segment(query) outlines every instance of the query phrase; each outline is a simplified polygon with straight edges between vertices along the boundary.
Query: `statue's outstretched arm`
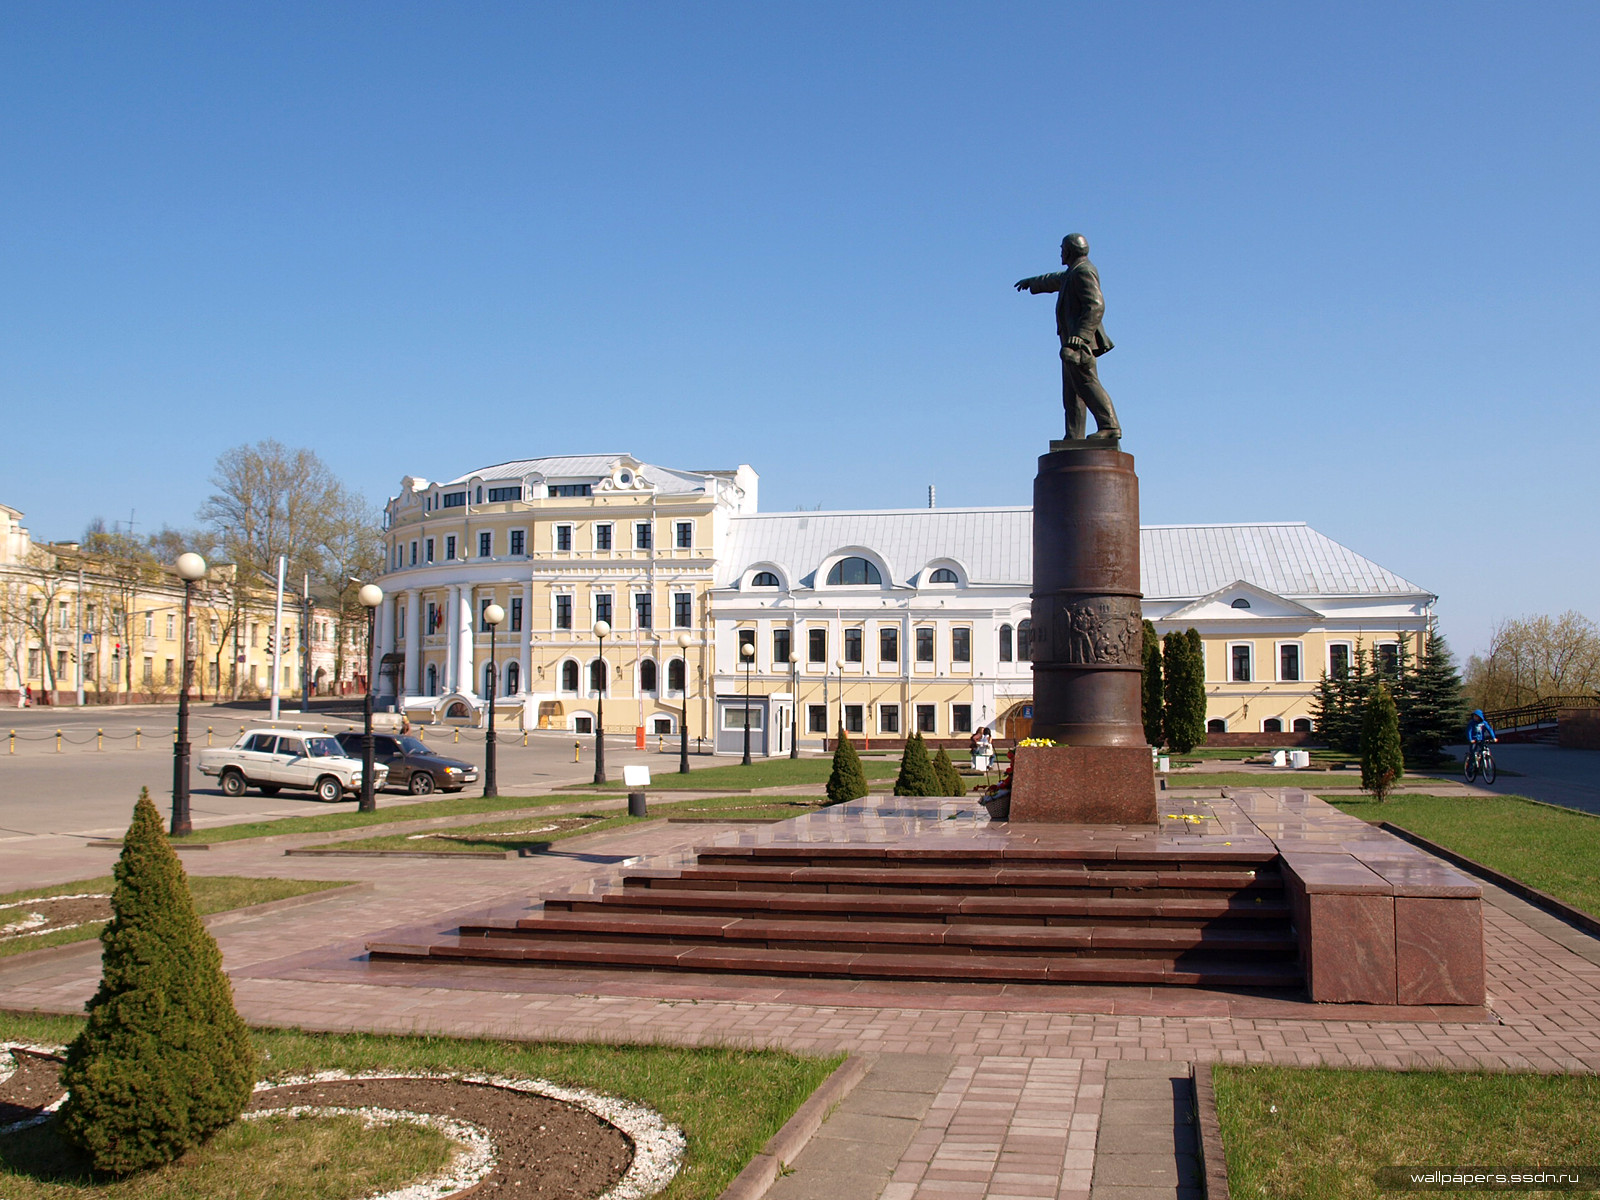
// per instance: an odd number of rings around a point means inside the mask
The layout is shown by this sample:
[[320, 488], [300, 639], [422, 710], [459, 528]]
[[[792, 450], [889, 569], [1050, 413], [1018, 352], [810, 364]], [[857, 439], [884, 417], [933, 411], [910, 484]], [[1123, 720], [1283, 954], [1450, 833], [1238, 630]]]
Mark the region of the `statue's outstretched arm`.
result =
[[1060, 292], [1066, 272], [1053, 272], [1042, 275], [1028, 278], [1019, 281], [1014, 285], [1017, 291], [1027, 291], [1033, 294]]

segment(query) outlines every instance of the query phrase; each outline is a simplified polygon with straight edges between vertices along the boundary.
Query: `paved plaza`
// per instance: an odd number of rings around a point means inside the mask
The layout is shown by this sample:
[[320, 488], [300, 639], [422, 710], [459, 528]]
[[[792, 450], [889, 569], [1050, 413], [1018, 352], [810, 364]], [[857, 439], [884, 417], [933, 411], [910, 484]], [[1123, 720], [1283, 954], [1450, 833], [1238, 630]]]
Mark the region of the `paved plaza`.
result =
[[[776, 981], [734, 976], [366, 964], [361, 957], [365, 942], [451, 928], [467, 914], [524, 915], [543, 893], [603, 886], [627, 863], [683, 861], [693, 847], [750, 832], [657, 821], [561, 842], [549, 853], [503, 861], [285, 856], [287, 848], [336, 840], [328, 834], [240, 841], [183, 853], [190, 873], [349, 880], [366, 886], [279, 911], [225, 916], [213, 922], [241, 1011], [250, 1022], [317, 1029], [781, 1047], [795, 1052], [863, 1054], [881, 1074], [856, 1103], [900, 1106], [856, 1115], [844, 1105], [818, 1136], [826, 1140], [771, 1192], [776, 1200], [856, 1196], [909, 1200], [986, 1196], [1102, 1198], [1195, 1195], [1184, 1128], [1175, 1117], [1170, 1147], [1114, 1158], [1131, 1121], [1149, 1121], [1150, 1089], [1173, 1088], [1191, 1061], [1560, 1072], [1600, 1072], [1600, 942], [1485, 884], [1488, 999], [1485, 1008], [1379, 1009], [1179, 988], [1066, 986], [1045, 989], [899, 984], [853, 990], [834, 981]], [[0, 962], [0, 1008], [78, 1012], [98, 981], [98, 945], [91, 943]], [[60, 838], [61, 851], [41, 859], [16, 842], [0, 844], [0, 869], [17, 886], [104, 874], [116, 852]], [[859, 1156], [863, 1165], [848, 1187], [839, 1183], [838, 1154]], [[1123, 1073], [1124, 1118], [1113, 1114], [1115, 1068]], [[622, 801], [575, 799], [573, 812]], [[1127, 1073], [1118, 1064], [1164, 1064]]]

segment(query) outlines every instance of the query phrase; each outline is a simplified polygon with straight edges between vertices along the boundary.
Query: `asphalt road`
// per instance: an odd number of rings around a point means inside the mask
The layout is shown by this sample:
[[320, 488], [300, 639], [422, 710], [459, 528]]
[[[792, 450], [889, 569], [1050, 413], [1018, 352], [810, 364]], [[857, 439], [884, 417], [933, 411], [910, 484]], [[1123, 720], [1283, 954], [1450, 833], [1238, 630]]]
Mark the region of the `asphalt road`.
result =
[[[8, 736], [0, 746], [0, 844], [13, 851], [28, 839], [59, 837], [75, 839], [119, 835], [126, 827], [140, 787], [147, 787], [164, 812], [170, 803], [175, 710], [170, 707], [32, 709], [7, 712], [0, 720], [0, 733], [17, 732], [15, 747]], [[521, 733], [501, 732], [497, 749], [498, 790], [509, 795], [545, 792], [554, 784], [591, 780], [593, 773], [593, 737], [576, 738], [571, 733], [529, 732], [525, 748]], [[191, 776], [191, 813], [196, 828], [267, 817], [302, 815], [355, 806], [352, 799], [327, 807], [309, 794], [223, 796], [213, 780], [194, 771]], [[190, 713], [190, 740], [196, 753], [206, 746], [208, 728], [213, 745], [231, 745], [243, 727], [267, 727], [266, 714], [197, 705]], [[623, 764], [645, 764], [658, 774], [677, 770], [676, 744], [669, 741], [664, 752], [635, 750], [631, 738], [613, 734], [606, 739], [609, 777], [620, 778]], [[485, 757], [482, 732], [428, 729], [426, 739], [441, 754], [482, 765]], [[282, 711], [279, 727], [336, 731], [360, 727], [346, 718]], [[383, 792], [380, 806], [415, 803], [400, 792]], [[691, 755], [692, 766], [708, 766], [720, 760]], [[581, 761], [574, 763], [574, 741], [581, 741]], [[58, 754], [54, 734], [58, 728], [64, 737]]]
[[[1600, 751], [1567, 749], [1539, 744], [1516, 744], [1501, 742], [1492, 747], [1495, 763], [1503, 772], [1493, 785], [1484, 785], [1481, 779], [1474, 785], [1497, 794], [1523, 795], [1537, 800], [1600, 815]], [[1452, 750], [1459, 757], [1464, 749], [1457, 747]]]

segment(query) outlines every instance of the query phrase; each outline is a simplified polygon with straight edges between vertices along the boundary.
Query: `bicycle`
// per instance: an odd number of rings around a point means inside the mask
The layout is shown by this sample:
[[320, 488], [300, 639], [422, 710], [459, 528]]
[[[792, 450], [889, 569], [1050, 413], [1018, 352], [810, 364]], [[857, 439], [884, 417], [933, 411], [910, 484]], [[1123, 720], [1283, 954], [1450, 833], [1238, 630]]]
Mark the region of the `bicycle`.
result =
[[1492, 784], [1496, 777], [1496, 769], [1488, 741], [1479, 741], [1470, 746], [1464, 762], [1464, 774], [1467, 781], [1472, 783], [1480, 773], [1485, 784]]

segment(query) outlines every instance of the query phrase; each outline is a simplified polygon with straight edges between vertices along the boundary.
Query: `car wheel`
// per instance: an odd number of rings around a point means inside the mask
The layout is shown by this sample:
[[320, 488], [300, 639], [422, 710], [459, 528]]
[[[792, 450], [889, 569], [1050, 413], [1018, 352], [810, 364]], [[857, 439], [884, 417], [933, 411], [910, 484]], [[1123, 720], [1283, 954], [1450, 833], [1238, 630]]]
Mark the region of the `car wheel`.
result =
[[426, 771], [419, 770], [413, 772], [410, 777], [409, 786], [410, 793], [415, 796], [424, 796], [432, 793], [435, 788], [435, 782], [431, 774]]
[[270, 796], [278, 794], [281, 789], [281, 785], [272, 784], [259, 785], [259, 790], [263, 795]]
[[237, 797], [245, 794], [247, 783], [245, 777], [237, 769], [229, 769], [222, 773], [220, 781], [221, 790], [226, 796]]
[[337, 802], [342, 798], [344, 790], [339, 780], [332, 776], [323, 776], [316, 782], [315, 792], [319, 800], [326, 802]]

